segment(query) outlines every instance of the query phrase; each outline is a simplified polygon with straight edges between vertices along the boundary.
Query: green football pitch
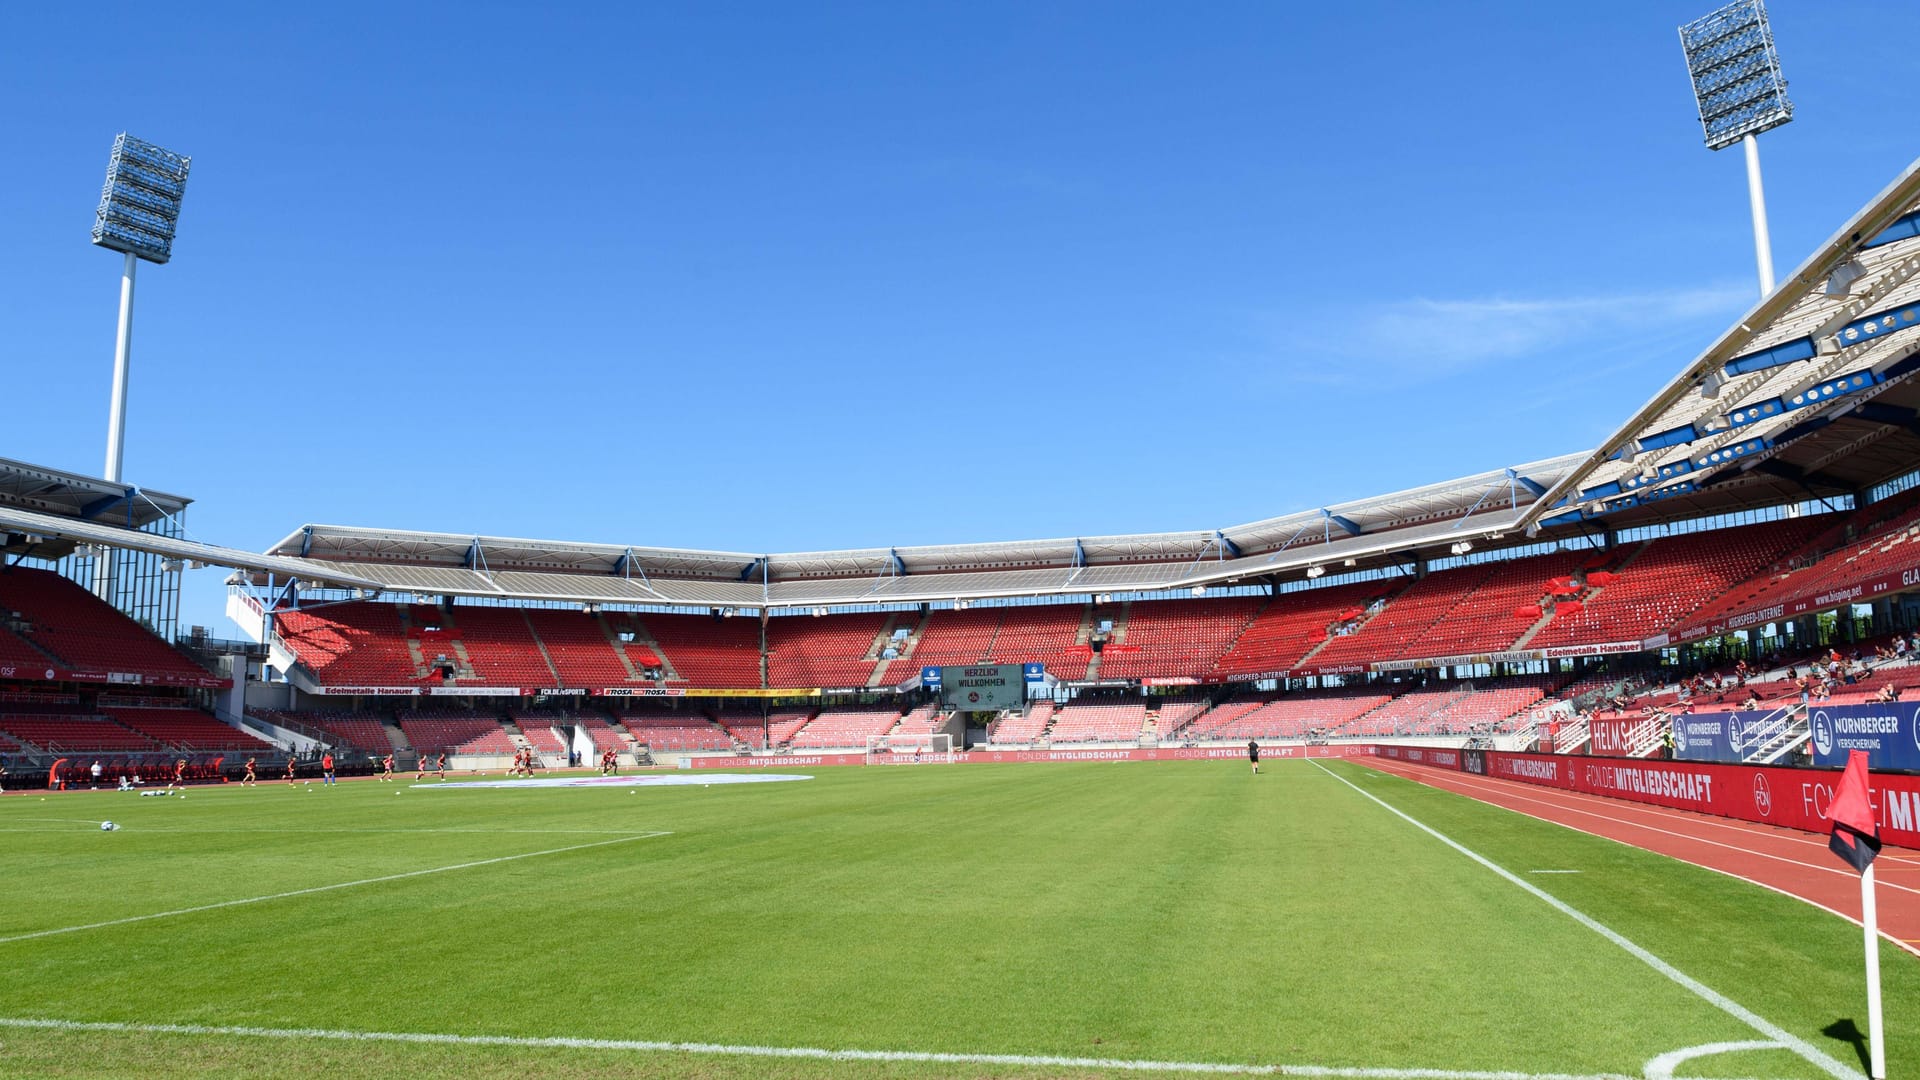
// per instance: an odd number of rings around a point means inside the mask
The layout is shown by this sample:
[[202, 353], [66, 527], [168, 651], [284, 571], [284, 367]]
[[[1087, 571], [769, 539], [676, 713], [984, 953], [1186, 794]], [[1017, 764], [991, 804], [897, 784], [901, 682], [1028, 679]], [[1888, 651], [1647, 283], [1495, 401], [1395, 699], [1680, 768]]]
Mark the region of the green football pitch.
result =
[[[88, 792], [0, 798], [0, 1076], [370, 1076], [551, 1077], [1105, 1076], [1210, 1071], [1468, 1080], [1473, 1077], [1824, 1077], [1859, 1073], [1864, 1012], [1859, 929], [1807, 904], [1704, 870], [1343, 762], [1279, 761], [1251, 777], [1244, 762], [1015, 764], [797, 770], [806, 781], [664, 787], [488, 788], [455, 781], [193, 789], [182, 799]], [[1920, 962], [1889, 948], [1882, 955], [1893, 1077], [1920, 1072]]]

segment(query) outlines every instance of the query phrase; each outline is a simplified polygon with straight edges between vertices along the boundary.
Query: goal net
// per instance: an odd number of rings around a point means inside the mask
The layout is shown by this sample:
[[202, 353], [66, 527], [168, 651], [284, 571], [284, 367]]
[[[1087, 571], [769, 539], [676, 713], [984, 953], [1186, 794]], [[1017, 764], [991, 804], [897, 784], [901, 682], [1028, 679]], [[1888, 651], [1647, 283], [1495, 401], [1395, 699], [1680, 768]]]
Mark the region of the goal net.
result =
[[865, 751], [865, 764], [949, 764], [954, 762], [952, 735], [945, 733], [909, 732], [868, 736]]

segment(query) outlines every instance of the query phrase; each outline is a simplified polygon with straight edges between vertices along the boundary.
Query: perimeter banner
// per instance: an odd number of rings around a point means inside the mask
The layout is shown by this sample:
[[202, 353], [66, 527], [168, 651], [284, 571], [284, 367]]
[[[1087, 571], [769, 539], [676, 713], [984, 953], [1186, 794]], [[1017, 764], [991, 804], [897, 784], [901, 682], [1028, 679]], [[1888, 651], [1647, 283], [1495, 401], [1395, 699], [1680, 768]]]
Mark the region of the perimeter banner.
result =
[[[1245, 760], [1246, 752], [1244, 744], [1197, 747], [1048, 749], [1036, 750], [997, 750], [980, 748], [952, 753], [952, 760], [957, 763], [1042, 762], [1106, 762], [1188, 760]], [[696, 769], [723, 768], [785, 768], [866, 764], [864, 753], [835, 752], [831, 753], [689, 757], [685, 767]], [[1262, 760], [1289, 758], [1336, 758], [1373, 756], [1376, 748], [1368, 744], [1306, 745], [1262, 746]], [[1458, 751], [1447, 750], [1447, 754], [1458, 756]]]
[[1660, 721], [1645, 717], [1622, 717], [1618, 718], [1595, 718], [1590, 721], [1590, 752], [1595, 755], [1617, 757], [1630, 756], [1632, 748], [1644, 739], [1653, 735], [1649, 728], [1658, 728]]
[[[1486, 751], [1487, 776], [1818, 833], [1830, 830], [1825, 814], [1841, 774], [1817, 769], [1678, 761], [1626, 760]], [[1871, 797], [1886, 843], [1920, 849], [1920, 776], [1874, 772], [1870, 778]], [[1408, 755], [1423, 748], [1376, 746], [1377, 756], [1443, 769], [1450, 766]]]
[[1844, 766], [1849, 750], [1858, 749], [1867, 752], [1870, 768], [1920, 771], [1920, 703], [1895, 703], [1814, 707], [1808, 720], [1816, 765]]

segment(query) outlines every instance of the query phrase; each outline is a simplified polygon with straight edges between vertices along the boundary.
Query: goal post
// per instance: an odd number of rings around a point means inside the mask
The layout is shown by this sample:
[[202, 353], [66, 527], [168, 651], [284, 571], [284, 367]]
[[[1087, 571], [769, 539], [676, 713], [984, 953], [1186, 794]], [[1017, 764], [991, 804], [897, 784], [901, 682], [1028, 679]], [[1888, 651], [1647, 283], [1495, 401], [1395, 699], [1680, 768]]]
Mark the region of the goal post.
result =
[[954, 760], [952, 735], [947, 733], [922, 732], [896, 733], [886, 735], [872, 735], [867, 737], [865, 751], [865, 764], [952, 764]]

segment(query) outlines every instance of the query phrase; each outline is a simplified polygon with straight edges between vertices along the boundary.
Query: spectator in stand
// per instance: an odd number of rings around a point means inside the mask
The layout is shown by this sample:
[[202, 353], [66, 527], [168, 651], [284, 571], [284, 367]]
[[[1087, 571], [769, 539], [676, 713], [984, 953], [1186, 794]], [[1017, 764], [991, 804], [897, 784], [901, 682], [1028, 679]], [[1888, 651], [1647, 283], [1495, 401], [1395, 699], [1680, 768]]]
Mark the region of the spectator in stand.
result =
[[1805, 705], [1810, 701], [1811, 681], [1807, 675], [1797, 675], [1794, 679], [1794, 684], [1799, 694], [1801, 704]]
[[1892, 682], [1882, 686], [1874, 697], [1874, 701], [1880, 703], [1891, 703], [1899, 701], [1899, 690]]
[[1747, 711], [1755, 711], [1759, 709], [1761, 705], [1761, 700], [1756, 691], [1749, 689], [1746, 697], [1741, 704], [1741, 709]]

